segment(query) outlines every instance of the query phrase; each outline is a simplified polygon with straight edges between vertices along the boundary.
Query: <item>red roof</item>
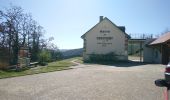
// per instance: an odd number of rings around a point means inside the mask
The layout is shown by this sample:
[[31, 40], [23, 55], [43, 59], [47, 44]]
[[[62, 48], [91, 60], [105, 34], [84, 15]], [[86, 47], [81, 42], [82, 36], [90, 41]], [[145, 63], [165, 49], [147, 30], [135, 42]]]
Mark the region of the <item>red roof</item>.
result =
[[169, 39], [170, 41], [170, 32], [167, 33], [158, 38], [154, 41], [149, 44], [149, 45], [153, 45], [160, 44], [167, 42]]

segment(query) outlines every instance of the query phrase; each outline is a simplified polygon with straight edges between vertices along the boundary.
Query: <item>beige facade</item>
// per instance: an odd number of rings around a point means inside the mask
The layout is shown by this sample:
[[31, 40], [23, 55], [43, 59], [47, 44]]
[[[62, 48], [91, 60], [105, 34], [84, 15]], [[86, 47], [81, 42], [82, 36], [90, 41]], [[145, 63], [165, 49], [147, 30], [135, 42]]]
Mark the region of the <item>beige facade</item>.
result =
[[90, 55], [93, 54], [107, 54], [113, 52], [115, 52], [114, 53], [118, 59], [119, 60], [128, 60], [128, 56], [127, 52], [128, 46], [128, 35], [123, 31], [125, 31], [125, 27], [119, 27], [117, 26], [113, 23], [107, 18], [105, 16], [104, 20], [101, 16], [100, 19], [100, 21], [92, 28], [82, 36], [82, 37], [84, 41], [84, 49], [83, 56], [84, 60], [88, 60]]
[[152, 47], [147, 44], [149, 44], [156, 39], [147, 39], [145, 42], [143, 50], [144, 50], [143, 55], [144, 58], [143, 59], [144, 62], [149, 63], [161, 63], [161, 57], [162, 59], [160, 48], [159, 46], [155, 47]]

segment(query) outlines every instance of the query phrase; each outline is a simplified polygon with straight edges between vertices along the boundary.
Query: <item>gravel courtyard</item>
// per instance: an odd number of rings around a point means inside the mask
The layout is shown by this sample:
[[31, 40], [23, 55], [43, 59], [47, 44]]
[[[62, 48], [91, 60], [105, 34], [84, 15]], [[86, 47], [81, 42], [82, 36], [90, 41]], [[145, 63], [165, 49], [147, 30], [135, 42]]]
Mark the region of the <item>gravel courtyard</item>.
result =
[[159, 88], [154, 85], [154, 80], [158, 79], [163, 77], [164, 66], [156, 64], [142, 64], [134, 63], [132, 64], [128, 64], [106, 65], [100, 65], [94, 64], [88, 65], [79, 65], [72, 68], [74, 69], [54, 72], [32, 75], [4, 79], [0, 79], [0, 100], [164, 100], [164, 92], [165, 88]]

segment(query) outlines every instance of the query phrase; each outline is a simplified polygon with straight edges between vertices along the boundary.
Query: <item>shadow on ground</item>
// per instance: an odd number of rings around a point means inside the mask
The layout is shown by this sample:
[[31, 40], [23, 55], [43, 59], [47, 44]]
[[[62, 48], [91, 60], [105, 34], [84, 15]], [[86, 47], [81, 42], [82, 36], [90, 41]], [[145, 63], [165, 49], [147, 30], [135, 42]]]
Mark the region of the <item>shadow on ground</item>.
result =
[[145, 65], [149, 64], [147, 63], [135, 61], [132, 61], [128, 60], [130, 61], [126, 61], [114, 62], [89, 62], [84, 64], [93, 64], [106, 65], [118, 67], [133, 67]]

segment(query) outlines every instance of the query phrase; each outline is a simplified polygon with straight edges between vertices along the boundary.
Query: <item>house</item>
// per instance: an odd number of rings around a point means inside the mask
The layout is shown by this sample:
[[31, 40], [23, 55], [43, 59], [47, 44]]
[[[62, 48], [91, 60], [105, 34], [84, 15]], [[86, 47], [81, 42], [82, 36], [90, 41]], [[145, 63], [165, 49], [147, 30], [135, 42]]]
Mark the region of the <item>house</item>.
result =
[[156, 39], [148, 39], [145, 44], [146, 44], [144, 48], [144, 62], [159, 63], [163, 64], [167, 64], [170, 60], [170, 32], [168, 32], [166, 33], [160, 37]]
[[[115, 60], [128, 60], [128, 39], [131, 37], [125, 33], [125, 27], [123, 26], [118, 26], [116, 25], [106, 17], [100, 16], [99, 18], [99, 22], [93, 27], [83, 35], [80, 37], [84, 40], [83, 53], [83, 57], [84, 61], [89, 61], [93, 55], [97, 55], [98, 58], [100, 56], [98, 55], [103, 55], [103, 57], [108, 58], [110, 58], [106, 56], [104, 55], [113, 56], [117, 59]], [[113, 57], [109, 57], [111, 58]]]

